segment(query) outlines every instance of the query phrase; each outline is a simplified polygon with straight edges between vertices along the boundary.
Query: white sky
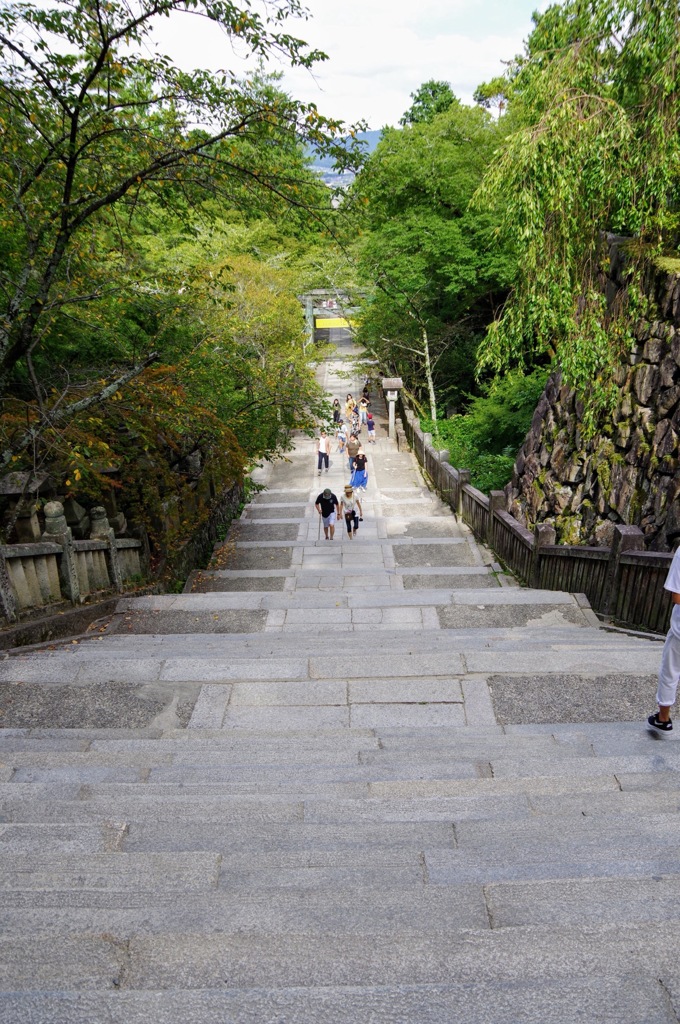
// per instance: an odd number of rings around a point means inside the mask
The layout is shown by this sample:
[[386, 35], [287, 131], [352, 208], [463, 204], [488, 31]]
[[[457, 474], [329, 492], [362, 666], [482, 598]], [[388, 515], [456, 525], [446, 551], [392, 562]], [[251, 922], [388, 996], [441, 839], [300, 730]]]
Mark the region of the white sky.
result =
[[[547, 6], [545, 0], [407, 0], [305, 0], [311, 16], [308, 21], [294, 20], [286, 24], [286, 31], [328, 54], [329, 60], [317, 65], [313, 73], [300, 68], [286, 71], [282, 85], [298, 100], [316, 103], [322, 114], [352, 123], [364, 119], [372, 129], [395, 124], [411, 103], [410, 96], [428, 78], [449, 81], [457, 97], [470, 103], [476, 85], [502, 72], [504, 62], [519, 52], [532, 27], [531, 11]], [[182, 16], [164, 23], [157, 37], [161, 46], [186, 69], [197, 67], [240, 69], [230, 42], [210, 24], [193, 17]]]

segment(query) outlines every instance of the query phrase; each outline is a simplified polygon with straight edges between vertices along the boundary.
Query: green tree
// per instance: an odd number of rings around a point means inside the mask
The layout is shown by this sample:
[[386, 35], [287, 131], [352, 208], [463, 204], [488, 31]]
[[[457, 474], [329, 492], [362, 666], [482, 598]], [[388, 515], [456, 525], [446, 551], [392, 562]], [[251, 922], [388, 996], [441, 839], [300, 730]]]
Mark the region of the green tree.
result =
[[[587, 396], [592, 428], [597, 414], [615, 398], [611, 372], [630, 346], [630, 324], [645, 309], [640, 281], [645, 263], [659, 256], [677, 257], [680, 198], [680, 74], [677, 57], [680, 46], [680, 7], [664, 0], [567, 0], [534, 17], [535, 27], [524, 54], [510, 67], [506, 82], [513, 128], [484, 181], [477, 202], [481, 210], [487, 202], [503, 210], [503, 233], [516, 244], [521, 271], [509, 300], [480, 351], [481, 366], [496, 370], [532, 362], [540, 354], [555, 353], [567, 379]], [[628, 249], [631, 287], [615, 304], [608, 304], [602, 288], [603, 232], [614, 232], [634, 238]], [[486, 92], [500, 93], [496, 83]]]
[[403, 126], [422, 123], [429, 123], [439, 114], [445, 112], [453, 103], [457, 101], [449, 83], [441, 80], [429, 80], [421, 85], [415, 92], [410, 94], [413, 103], [400, 119], [399, 123]]
[[188, 315], [197, 322], [201, 340], [183, 359], [181, 377], [194, 400], [214, 413], [220, 422], [232, 430], [242, 448], [250, 458], [269, 457], [289, 449], [292, 429], [308, 427], [326, 412], [325, 393], [310, 371], [304, 349], [305, 331], [302, 306], [295, 296], [292, 273], [246, 254], [205, 266], [204, 288], [193, 290]]
[[[304, 142], [336, 152], [339, 160], [352, 162], [352, 151], [333, 142], [341, 126], [287, 96], [261, 75], [243, 84], [229, 73], [183, 72], [155, 50], [151, 34], [155, 20], [179, 11], [207, 18], [257, 56], [280, 54], [291, 63], [309, 66], [324, 56], [285, 31], [285, 19], [305, 13], [297, 0], [274, 0], [261, 17], [245, 2], [239, 5], [221, 0], [111, 0], [74, 0], [68, 5], [9, 3], [0, 8], [0, 220], [3, 263], [0, 272], [0, 396], [19, 381], [35, 396], [35, 413], [25, 431], [15, 431], [0, 456], [2, 466], [31, 445], [45, 427], [59, 427], [114, 392], [155, 358], [148, 350], [130, 365], [130, 351], [120, 350], [117, 368], [108, 366], [105, 379], [75, 401], [51, 402], [35, 370], [40, 351], [52, 342], [58, 350], [64, 319], [79, 321], [90, 305], [110, 296], [116, 276], [130, 258], [131, 237], [155, 219], [186, 218], [193, 207], [207, 214], [206, 198], [251, 213], [255, 208], [274, 216], [284, 208], [327, 209], [328, 195], [305, 168]], [[79, 332], [70, 331], [73, 345]]]
[[500, 137], [496, 123], [484, 110], [454, 101], [446, 112], [425, 123], [415, 124], [402, 130], [388, 130], [355, 183], [357, 196], [365, 205], [365, 232], [357, 247], [359, 266], [366, 280], [373, 283], [372, 298], [363, 304], [359, 338], [383, 362], [394, 367], [416, 391], [426, 392], [432, 420], [436, 418], [437, 395], [456, 401], [460, 395], [460, 379], [451, 386], [438, 371], [454, 350], [469, 353], [471, 340], [482, 333], [515, 270], [508, 248], [496, 242], [496, 218], [490, 213], [472, 213], [468, 206]]

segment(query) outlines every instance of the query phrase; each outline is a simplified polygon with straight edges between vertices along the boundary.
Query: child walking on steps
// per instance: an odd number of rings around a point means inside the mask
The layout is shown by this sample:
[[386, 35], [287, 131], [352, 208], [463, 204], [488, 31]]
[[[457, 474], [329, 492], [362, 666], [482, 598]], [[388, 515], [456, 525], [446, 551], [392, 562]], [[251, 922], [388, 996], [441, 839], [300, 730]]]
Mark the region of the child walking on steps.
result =
[[337, 451], [344, 454], [346, 446], [346, 442], [347, 438], [346, 433], [342, 419], [338, 423], [338, 427], [336, 433], [337, 443]]
[[676, 699], [678, 683], [680, 676], [680, 547], [675, 553], [663, 588], [670, 591], [673, 604], [669, 631], [663, 648], [661, 665], [659, 673], [656, 699], [659, 711], [649, 716], [647, 723], [651, 731], [658, 735], [671, 733], [673, 728], [670, 711]]

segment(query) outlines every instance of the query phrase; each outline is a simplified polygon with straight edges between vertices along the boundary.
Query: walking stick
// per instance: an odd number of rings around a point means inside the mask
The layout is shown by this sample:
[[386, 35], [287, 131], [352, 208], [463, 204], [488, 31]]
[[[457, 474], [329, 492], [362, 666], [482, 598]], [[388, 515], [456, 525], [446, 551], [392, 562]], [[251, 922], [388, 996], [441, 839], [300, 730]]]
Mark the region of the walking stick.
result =
[[320, 540], [321, 525], [322, 519], [321, 513], [319, 513], [319, 520], [318, 529], [317, 542], [321, 541]]

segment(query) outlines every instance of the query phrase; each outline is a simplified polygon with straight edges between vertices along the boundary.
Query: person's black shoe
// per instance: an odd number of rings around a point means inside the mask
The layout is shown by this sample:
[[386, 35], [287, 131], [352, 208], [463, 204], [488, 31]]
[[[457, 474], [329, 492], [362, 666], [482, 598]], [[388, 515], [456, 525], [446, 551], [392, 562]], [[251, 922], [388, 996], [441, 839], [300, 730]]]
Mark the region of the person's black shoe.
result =
[[648, 717], [647, 722], [650, 727], [656, 732], [661, 733], [670, 733], [673, 729], [672, 721], [670, 719], [667, 721], [661, 721], [658, 716], [658, 713], [654, 713]]

